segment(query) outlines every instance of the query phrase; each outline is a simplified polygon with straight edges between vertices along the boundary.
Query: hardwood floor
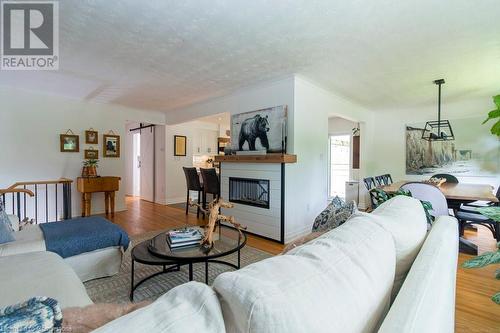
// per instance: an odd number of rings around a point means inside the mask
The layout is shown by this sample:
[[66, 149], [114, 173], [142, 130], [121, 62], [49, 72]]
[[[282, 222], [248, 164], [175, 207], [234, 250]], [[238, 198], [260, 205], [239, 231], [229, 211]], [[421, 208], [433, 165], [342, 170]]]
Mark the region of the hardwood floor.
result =
[[[495, 280], [494, 273], [497, 267], [491, 266], [480, 269], [464, 269], [459, 265], [472, 256], [460, 254], [457, 278], [456, 309], [456, 333], [489, 333], [500, 332], [500, 306], [492, 302], [489, 298], [500, 289], [500, 280]], [[111, 219], [122, 227], [131, 235], [137, 235], [151, 231], [156, 231], [188, 224], [195, 225], [204, 225], [204, 219], [197, 219], [193, 213], [186, 216], [184, 210], [151, 203], [134, 198], [128, 197], [127, 202], [128, 211], [118, 212]], [[487, 228], [479, 227], [477, 231], [466, 231], [465, 237], [479, 246], [480, 252], [495, 250], [495, 242]], [[248, 245], [276, 255], [281, 252], [284, 246], [274, 242], [250, 235], [248, 239]]]

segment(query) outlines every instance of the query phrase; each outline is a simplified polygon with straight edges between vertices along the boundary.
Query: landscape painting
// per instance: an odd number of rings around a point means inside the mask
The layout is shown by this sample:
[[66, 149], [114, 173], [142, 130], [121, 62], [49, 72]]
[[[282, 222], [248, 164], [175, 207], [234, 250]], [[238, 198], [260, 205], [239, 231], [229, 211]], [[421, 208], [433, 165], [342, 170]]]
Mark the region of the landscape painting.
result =
[[233, 115], [231, 119], [231, 147], [233, 151], [264, 151], [268, 153], [281, 153], [286, 152], [286, 136], [287, 114], [287, 107], [283, 105], [264, 109]]
[[413, 175], [431, 175], [439, 173], [445, 173], [457, 176], [497, 176], [500, 172], [500, 143], [498, 138], [490, 133], [489, 126], [482, 125], [483, 118], [479, 117], [449, 120], [455, 136], [455, 140], [445, 141], [427, 141], [421, 138], [425, 127], [425, 122], [406, 125], [406, 174]]

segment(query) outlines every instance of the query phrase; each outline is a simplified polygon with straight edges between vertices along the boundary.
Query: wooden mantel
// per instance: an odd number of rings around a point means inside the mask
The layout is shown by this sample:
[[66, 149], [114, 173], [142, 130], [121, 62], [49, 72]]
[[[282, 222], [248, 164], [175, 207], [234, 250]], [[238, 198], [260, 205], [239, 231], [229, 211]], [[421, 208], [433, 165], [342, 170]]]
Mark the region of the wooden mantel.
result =
[[297, 163], [297, 156], [289, 154], [282, 154], [270, 153], [272, 154], [260, 155], [223, 155], [215, 156], [215, 162], [221, 162], [244, 163]]

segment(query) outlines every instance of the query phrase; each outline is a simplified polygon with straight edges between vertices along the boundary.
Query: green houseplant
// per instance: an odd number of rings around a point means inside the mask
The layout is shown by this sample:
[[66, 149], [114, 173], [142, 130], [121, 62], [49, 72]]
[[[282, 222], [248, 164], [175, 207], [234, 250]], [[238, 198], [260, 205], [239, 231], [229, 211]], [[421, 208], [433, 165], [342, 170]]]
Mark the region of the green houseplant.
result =
[[496, 106], [496, 109], [491, 111], [488, 114], [488, 118], [482, 123], [484, 124], [490, 120], [495, 120], [496, 118], [496, 121], [490, 130], [493, 135], [500, 136], [500, 95], [493, 96], [493, 100]]
[[99, 161], [96, 159], [89, 159], [84, 161], [83, 162], [82, 177], [97, 177], [97, 169]]

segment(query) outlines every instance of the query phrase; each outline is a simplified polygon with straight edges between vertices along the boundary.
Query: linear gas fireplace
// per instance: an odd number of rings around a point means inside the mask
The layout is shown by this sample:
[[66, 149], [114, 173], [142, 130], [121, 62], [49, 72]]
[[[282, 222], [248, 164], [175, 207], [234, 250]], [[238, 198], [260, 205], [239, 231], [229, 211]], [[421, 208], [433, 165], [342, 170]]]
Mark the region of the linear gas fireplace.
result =
[[229, 201], [232, 202], [257, 207], [269, 209], [270, 205], [269, 196], [269, 180], [229, 177]]

